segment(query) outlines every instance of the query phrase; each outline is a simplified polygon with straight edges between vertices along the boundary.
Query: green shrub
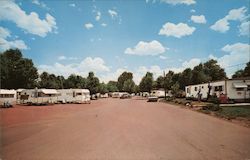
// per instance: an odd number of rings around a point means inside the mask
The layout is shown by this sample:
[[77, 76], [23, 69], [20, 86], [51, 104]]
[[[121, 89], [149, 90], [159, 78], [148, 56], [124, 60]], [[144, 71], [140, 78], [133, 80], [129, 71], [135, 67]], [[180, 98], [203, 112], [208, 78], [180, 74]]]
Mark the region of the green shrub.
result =
[[207, 105], [202, 107], [203, 110], [216, 111], [217, 111], [221, 110], [221, 107], [217, 104], [209, 104]]

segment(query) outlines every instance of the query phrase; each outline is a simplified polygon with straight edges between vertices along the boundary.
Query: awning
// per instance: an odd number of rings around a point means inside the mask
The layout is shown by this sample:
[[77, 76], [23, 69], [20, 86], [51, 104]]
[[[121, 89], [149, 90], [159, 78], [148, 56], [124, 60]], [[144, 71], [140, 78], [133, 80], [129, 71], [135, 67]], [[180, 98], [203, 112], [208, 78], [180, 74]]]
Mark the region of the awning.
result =
[[234, 85], [233, 86], [236, 88], [247, 88], [247, 84], [242, 82], [236, 82], [232, 84]]
[[58, 90], [52, 89], [41, 89], [41, 91], [45, 94], [60, 94], [56, 91]]

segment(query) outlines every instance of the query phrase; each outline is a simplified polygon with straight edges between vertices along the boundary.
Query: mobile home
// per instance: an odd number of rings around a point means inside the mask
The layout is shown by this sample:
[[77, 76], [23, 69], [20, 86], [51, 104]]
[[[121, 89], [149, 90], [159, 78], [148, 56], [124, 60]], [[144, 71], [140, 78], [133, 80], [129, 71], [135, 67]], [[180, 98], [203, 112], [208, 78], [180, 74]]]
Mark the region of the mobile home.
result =
[[[161, 98], [165, 97], [165, 93], [164, 89], [160, 89], [156, 90], [152, 90], [151, 93], [152, 96], [157, 96], [155, 97]], [[172, 97], [172, 94], [170, 90], [168, 91], [166, 91], [166, 96], [168, 97]]]
[[14, 90], [0, 89], [0, 106], [11, 106], [15, 104], [16, 104], [16, 91]]
[[39, 105], [48, 104], [52, 104], [57, 103], [57, 99], [58, 93], [55, 89], [25, 89], [21, 91], [20, 98], [20, 103], [23, 104], [32, 104]]
[[227, 79], [229, 80], [224, 80], [207, 83], [194, 85], [190, 85], [185, 87], [186, 97], [189, 97], [198, 98], [199, 93], [202, 99], [206, 99], [208, 95], [209, 89], [210, 87], [210, 95], [213, 95], [218, 97], [218, 98], [223, 96], [224, 97], [227, 99], [241, 102], [248, 101], [250, 101], [250, 79]]
[[90, 91], [87, 89], [59, 89], [61, 90], [56, 90], [59, 92], [58, 97], [58, 102], [63, 103], [90, 103]]

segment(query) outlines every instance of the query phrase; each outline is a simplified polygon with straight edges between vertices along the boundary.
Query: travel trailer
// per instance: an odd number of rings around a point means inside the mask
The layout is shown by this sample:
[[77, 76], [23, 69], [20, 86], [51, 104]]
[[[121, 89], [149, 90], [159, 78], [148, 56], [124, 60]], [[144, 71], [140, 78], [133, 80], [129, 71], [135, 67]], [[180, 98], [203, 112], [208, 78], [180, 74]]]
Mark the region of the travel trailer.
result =
[[16, 92], [16, 104], [21, 104], [21, 92], [25, 89], [17, 89]]
[[7, 107], [9, 107], [15, 104], [16, 104], [16, 91], [14, 90], [0, 89], [0, 106]]
[[202, 99], [207, 99], [208, 93], [210, 87], [210, 95], [215, 96], [219, 98], [223, 98], [227, 100], [231, 100], [237, 102], [243, 102], [250, 101], [250, 78], [248, 79], [234, 79], [224, 80], [207, 83], [194, 85], [190, 85], [185, 87], [186, 97], [189, 98], [198, 98], [199, 94], [201, 98]]
[[103, 93], [105, 94], [101, 94], [100, 97], [101, 98], [108, 98], [109, 97], [108, 93]]
[[57, 103], [57, 98], [58, 94], [57, 90], [53, 89], [39, 89], [35, 88], [37, 89], [25, 89], [21, 91], [20, 98], [20, 103], [23, 104], [28, 104], [41, 105], [52, 104]]
[[58, 95], [58, 102], [61, 103], [90, 103], [90, 91], [87, 89], [59, 89], [61, 90], [57, 90], [59, 94]]
[[[150, 95], [153, 96], [155, 96], [159, 98], [164, 98], [165, 97], [165, 93], [164, 89], [160, 89], [156, 90], [152, 90]], [[169, 90], [170, 91], [166, 91], [166, 97], [172, 97], [171, 91]]]

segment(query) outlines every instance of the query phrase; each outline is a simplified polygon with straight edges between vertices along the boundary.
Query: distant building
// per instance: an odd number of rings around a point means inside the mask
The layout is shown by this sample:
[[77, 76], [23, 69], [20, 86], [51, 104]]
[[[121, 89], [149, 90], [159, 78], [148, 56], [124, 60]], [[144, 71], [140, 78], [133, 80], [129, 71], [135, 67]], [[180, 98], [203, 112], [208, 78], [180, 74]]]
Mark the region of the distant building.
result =
[[198, 98], [199, 94], [201, 99], [206, 99], [208, 95], [209, 89], [210, 87], [210, 95], [213, 96], [213, 95], [219, 97], [217, 98], [221, 98], [222, 97], [227, 99], [241, 102], [250, 101], [250, 78], [243, 78], [239, 79], [232, 79], [217, 81], [212, 82], [208, 83], [199, 84], [186, 86], [185, 89], [187, 99], [188, 98], [192, 97], [193, 98]]

